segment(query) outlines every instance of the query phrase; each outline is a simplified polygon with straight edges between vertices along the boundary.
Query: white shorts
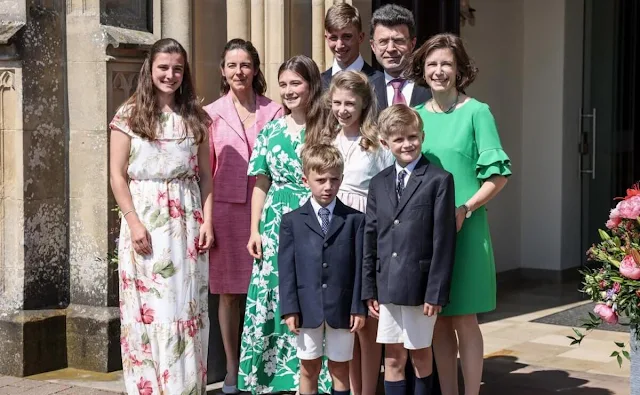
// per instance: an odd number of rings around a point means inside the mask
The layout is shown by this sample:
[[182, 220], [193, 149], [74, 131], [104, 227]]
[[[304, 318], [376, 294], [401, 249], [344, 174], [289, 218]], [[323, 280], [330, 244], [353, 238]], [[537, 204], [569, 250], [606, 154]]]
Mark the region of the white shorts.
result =
[[423, 310], [423, 305], [417, 306], [402, 306], [391, 304], [381, 304], [379, 307], [379, 319], [377, 337], [376, 342], [383, 344], [394, 344], [403, 343], [405, 349], [414, 350], [430, 347], [432, 343], [433, 332], [437, 315], [429, 316], [424, 315]]
[[353, 358], [354, 338], [354, 334], [348, 329], [334, 329], [325, 322], [317, 328], [300, 328], [300, 332], [297, 338], [297, 357], [302, 360], [312, 360], [326, 356], [330, 361], [339, 362], [345, 362], [349, 361]]

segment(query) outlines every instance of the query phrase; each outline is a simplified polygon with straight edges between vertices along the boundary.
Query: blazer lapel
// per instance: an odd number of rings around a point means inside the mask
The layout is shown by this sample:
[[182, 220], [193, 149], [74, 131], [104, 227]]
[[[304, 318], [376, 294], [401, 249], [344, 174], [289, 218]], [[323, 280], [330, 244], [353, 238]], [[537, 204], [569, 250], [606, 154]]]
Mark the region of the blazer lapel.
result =
[[377, 76], [373, 83], [378, 102], [378, 107], [380, 111], [381, 111], [389, 106], [387, 96], [387, 92], [384, 75], [383, 73], [381, 76]]
[[344, 205], [340, 200], [336, 198], [336, 205], [334, 208], [333, 212], [327, 233], [325, 236], [325, 240], [329, 239], [343, 226], [345, 222]]
[[309, 199], [305, 204], [306, 208], [306, 213], [307, 217], [305, 222], [308, 227], [324, 239], [325, 237], [324, 233], [321, 227], [316, 214]]
[[398, 203], [396, 189], [396, 176], [395, 165], [389, 171], [385, 178], [385, 186], [387, 190], [387, 194], [393, 207], [397, 207]]
[[220, 116], [238, 135], [242, 140], [246, 142], [246, 137], [244, 129], [241, 123], [234, 104], [229, 93], [222, 98]]
[[422, 177], [425, 173], [429, 162], [423, 155], [416, 165], [416, 166], [409, 177], [408, 181], [398, 205], [396, 212], [396, 217], [406, 205], [408, 201], [422, 181]]
[[256, 135], [258, 134], [264, 125], [274, 117], [279, 108], [278, 106], [270, 106], [271, 102], [266, 97], [258, 95], [256, 98], [256, 117], [253, 129], [254, 129]]

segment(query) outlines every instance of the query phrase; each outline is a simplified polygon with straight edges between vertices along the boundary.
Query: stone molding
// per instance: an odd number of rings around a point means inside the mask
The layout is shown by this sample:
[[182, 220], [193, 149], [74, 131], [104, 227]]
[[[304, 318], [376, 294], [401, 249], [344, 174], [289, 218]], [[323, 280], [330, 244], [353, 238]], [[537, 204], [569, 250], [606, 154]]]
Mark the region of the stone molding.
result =
[[[4, 124], [4, 90], [15, 90], [15, 71], [10, 69], [0, 69], [0, 224], [4, 224], [5, 213], [4, 212], [5, 185], [4, 174], [5, 163]], [[5, 288], [4, 277], [4, 261], [5, 257], [4, 253], [5, 249], [4, 230], [4, 226], [0, 226], [0, 296], [4, 293]]]

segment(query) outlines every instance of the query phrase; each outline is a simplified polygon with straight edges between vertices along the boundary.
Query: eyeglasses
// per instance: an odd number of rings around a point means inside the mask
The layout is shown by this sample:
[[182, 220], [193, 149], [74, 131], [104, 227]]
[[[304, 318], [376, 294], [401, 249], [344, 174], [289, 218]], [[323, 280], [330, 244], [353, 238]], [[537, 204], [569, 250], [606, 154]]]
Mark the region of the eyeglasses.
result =
[[395, 48], [404, 48], [408, 45], [408, 40], [405, 38], [395, 38], [387, 39], [389, 38], [385, 38], [383, 39], [375, 40], [374, 43], [375, 46], [380, 49], [384, 49], [388, 48], [389, 43], [392, 43]]

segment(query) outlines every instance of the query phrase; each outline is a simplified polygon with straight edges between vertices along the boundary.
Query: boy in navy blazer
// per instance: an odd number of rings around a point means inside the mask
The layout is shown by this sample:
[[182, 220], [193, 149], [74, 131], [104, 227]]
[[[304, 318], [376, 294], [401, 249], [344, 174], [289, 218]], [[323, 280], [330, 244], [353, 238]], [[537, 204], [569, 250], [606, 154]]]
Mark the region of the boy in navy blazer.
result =
[[280, 240], [278, 261], [279, 269], [280, 312], [288, 327], [297, 337], [297, 355], [301, 363], [299, 391], [301, 395], [318, 394], [318, 379], [321, 369], [323, 356], [328, 357], [328, 366], [333, 382], [332, 394], [345, 395], [350, 394], [349, 373], [349, 362], [352, 358], [355, 332], [364, 326], [367, 309], [361, 298], [361, 272], [364, 223], [364, 214], [343, 204], [336, 196], [341, 183], [344, 166], [342, 156], [336, 147], [322, 144], [304, 148], [302, 152], [303, 182], [311, 191], [311, 198], [300, 208], [283, 215], [279, 236]]
[[422, 120], [416, 111], [403, 104], [396, 104], [382, 111], [378, 120], [379, 131], [382, 144], [390, 149], [397, 162], [371, 179], [368, 196], [365, 227], [362, 295], [372, 315], [379, 318], [377, 342], [385, 345], [385, 394], [390, 395], [406, 395], [405, 367], [408, 349], [415, 372], [414, 395], [430, 394], [433, 359], [431, 345], [436, 316], [448, 302], [451, 276], [454, 262], [456, 227], [453, 176], [431, 163], [421, 153], [424, 136]]

